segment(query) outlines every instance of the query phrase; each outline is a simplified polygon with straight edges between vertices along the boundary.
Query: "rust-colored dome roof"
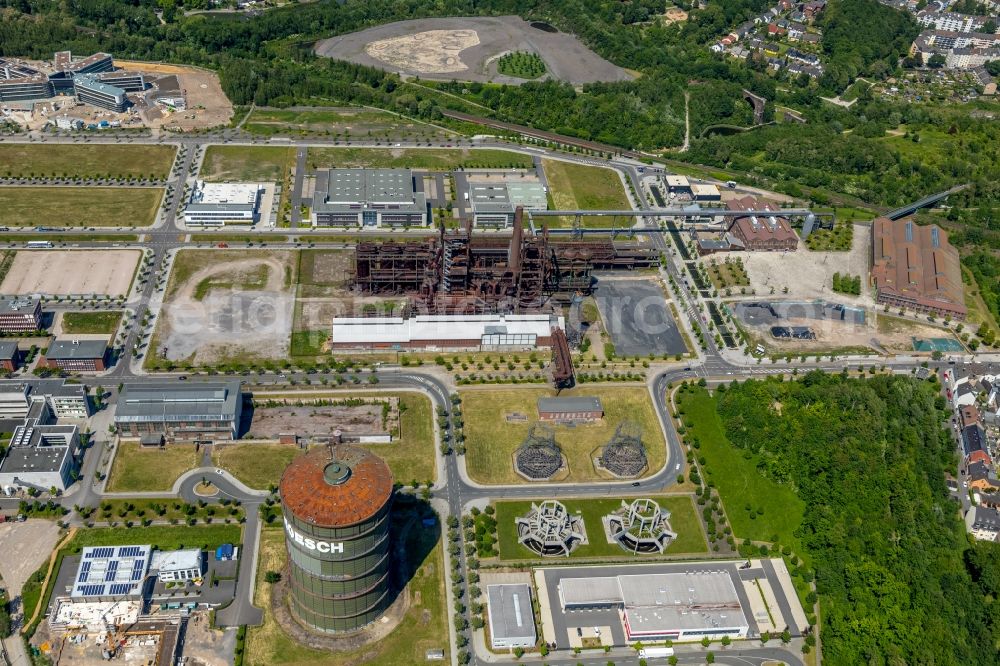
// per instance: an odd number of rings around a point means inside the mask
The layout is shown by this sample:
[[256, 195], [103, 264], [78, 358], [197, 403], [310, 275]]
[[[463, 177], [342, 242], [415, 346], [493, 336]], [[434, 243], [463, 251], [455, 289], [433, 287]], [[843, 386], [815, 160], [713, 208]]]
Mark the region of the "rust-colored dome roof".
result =
[[287, 467], [280, 480], [280, 490], [284, 510], [292, 514], [298, 519], [319, 527], [344, 527], [359, 523], [375, 515], [388, 501], [394, 488], [392, 474], [384, 461], [367, 450], [347, 445], [338, 445], [331, 448], [319, 447], [305, 455], [297, 458]]

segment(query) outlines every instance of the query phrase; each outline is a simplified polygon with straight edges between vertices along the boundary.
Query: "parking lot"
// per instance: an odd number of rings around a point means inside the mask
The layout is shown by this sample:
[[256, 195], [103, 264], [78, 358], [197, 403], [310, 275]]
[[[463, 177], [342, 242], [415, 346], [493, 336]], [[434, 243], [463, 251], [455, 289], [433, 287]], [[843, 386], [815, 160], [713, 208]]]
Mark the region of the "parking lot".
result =
[[687, 348], [682, 335], [668, 308], [662, 287], [656, 279], [600, 279], [594, 298], [598, 306], [605, 329], [611, 337], [617, 356], [677, 355], [685, 353]]

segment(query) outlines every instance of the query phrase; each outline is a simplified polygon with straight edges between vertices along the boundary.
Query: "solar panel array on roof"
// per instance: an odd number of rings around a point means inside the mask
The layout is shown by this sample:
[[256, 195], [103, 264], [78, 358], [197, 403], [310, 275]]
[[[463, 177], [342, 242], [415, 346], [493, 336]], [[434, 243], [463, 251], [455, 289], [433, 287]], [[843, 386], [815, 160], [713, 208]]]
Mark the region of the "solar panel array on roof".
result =
[[142, 593], [143, 581], [149, 568], [151, 553], [151, 546], [122, 546], [118, 547], [90, 547], [84, 548], [70, 597], [77, 598], [83, 597], [88, 598], [112, 596], [118, 597], [123, 596], [138, 595]]

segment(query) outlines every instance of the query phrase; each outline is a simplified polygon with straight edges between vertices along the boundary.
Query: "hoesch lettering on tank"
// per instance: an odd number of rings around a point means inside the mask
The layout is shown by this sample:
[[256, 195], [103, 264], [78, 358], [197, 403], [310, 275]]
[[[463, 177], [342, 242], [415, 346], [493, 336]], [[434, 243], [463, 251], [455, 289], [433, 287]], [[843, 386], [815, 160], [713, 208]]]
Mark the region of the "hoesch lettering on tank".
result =
[[317, 541], [307, 537], [296, 531], [286, 517], [284, 524], [289, 536], [293, 538], [296, 543], [305, 547], [311, 550], [316, 550], [322, 553], [344, 553], [344, 546], [343, 542], [339, 542], [335, 543], [323, 541]]
[[337, 445], [328, 449], [319, 448], [294, 460], [285, 471], [280, 483], [290, 574], [288, 578], [290, 607], [297, 620], [306, 627], [322, 633], [342, 633], [356, 630], [379, 619], [394, 599], [390, 589], [391, 554], [390, 533], [390, 513], [393, 490], [392, 475], [383, 460], [366, 450], [346, 445]]

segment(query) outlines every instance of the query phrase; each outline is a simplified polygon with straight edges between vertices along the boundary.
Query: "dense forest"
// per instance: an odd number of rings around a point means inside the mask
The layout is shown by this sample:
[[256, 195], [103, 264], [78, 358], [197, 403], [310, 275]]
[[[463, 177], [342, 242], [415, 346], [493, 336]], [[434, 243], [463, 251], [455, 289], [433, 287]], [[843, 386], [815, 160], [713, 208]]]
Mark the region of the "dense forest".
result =
[[[433, 4], [409, 0], [326, 0], [268, 11], [251, 19], [241, 15], [184, 15], [177, 7], [201, 5], [157, 0], [0, 0], [0, 54], [47, 58], [57, 48], [85, 52], [102, 49], [130, 58], [184, 62], [218, 68], [224, 89], [235, 104], [282, 105], [322, 102], [371, 104], [427, 118], [438, 118], [440, 106], [480, 114], [482, 109], [426, 89], [402, 84], [398, 77], [372, 69], [325, 61], [312, 54], [314, 40], [394, 20], [440, 15], [513, 14], [545, 20], [564, 31], [573, 32], [607, 60], [642, 73], [637, 81], [586, 86], [581, 90], [553, 81], [520, 86], [477, 86], [468, 99], [493, 109], [498, 118], [630, 148], [655, 149], [678, 145], [683, 139], [683, 92], [692, 80], [692, 115], [696, 129], [718, 123], [745, 124], [750, 116], [749, 106], [739, 96], [742, 87], [773, 100], [776, 86], [768, 74], [710, 54], [705, 45], [770, 5], [769, 0], [723, 0], [693, 11], [688, 22], [665, 26], [651, 19], [665, 10], [665, 0], [443, 0]], [[868, 68], [874, 56], [866, 52], [862, 60]]]
[[954, 469], [955, 457], [951, 436], [941, 425], [949, 415], [937, 384], [899, 376], [878, 376], [863, 380], [814, 372], [795, 382], [772, 380], [735, 383], [717, 393], [717, 407], [729, 441], [756, 462], [759, 474], [793, 489], [806, 506], [797, 535], [812, 563], [821, 605], [823, 658], [827, 664], [995, 664], [1000, 662], [996, 646], [1000, 631], [1000, 607], [994, 602], [1000, 581], [995, 545], [970, 548], [956, 502], [949, 497], [945, 484], [945, 469]]

